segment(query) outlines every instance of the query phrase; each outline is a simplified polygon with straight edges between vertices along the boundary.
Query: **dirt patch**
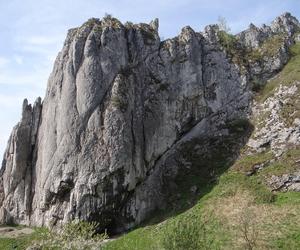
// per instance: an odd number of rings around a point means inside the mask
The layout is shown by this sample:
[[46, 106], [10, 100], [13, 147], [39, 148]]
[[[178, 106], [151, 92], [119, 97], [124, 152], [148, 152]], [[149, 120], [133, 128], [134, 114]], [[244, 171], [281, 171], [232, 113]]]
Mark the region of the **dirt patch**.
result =
[[33, 234], [34, 230], [30, 228], [24, 228], [6, 227], [0, 227], [0, 237], [4, 238], [5, 237], [12, 238], [16, 238], [21, 236]]

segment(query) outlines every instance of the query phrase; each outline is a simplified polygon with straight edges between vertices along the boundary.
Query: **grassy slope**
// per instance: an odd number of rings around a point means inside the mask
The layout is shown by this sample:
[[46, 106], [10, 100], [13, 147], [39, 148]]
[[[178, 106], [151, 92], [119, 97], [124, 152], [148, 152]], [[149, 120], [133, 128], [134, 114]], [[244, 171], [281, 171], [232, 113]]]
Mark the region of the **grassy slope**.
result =
[[137, 229], [108, 244], [104, 249], [216, 249], [245, 249], [249, 244], [245, 238], [245, 233], [244, 226], [249, 232], [249, 237], [253, 245], [260, 249], [297, 249], [296, 246], [300, 244], [300, 193], [293, 192], [273, 194], [264, 186], [260, 176], [247, 177], [240, 173], [230, 170], [221, 176], [218, 183], [210, 193], [201, 198], [195, 206], [183, 213], [168, 219], [158, 224], [148, 226]]
[[43, 238], [43, 234], [45, 231], [45, 229], [42, 229], [36, 228], [34, 232], [34, 233], [28, 235], [24, 235], [17, 237], [12, 238], [8, 237], [1, 237], [1, 234], [0, 237], [0, 249], [3, 250], [13, 250], [11, 249], [18, 250], [24, 250], [28, 247], [31, 246], [34, 241], [38, 241]]
[[[270, 161], [274, 157], [270, 152], [242, 158], [230, 169], [219, 178], [218, 182], [210, 192], [200, 198], [195, 206], [188, 210], [158, 223], [136, 229], [114, 241], [106, 245], [105, 250], [116, 249], [219, 249], [263, 249], [299, 249], [300, 243], [300, 193], [292, 192], [274, 194], [264, 185], [264, 179], [270, 175], [287, 173], [298, 167], [297, 162], [300, 157], [300, 150], [295, 149], [286, 153], [281, 160], [273, 162], [263, 171], [251, 177], [245, 176], [238, 171], [247, 171], [255, 165]], [[291, 48], [292, 58], [277, 77], [269, 82], [256, 98], [260, 102], [271, 96], [280, 84], [288, 85], [297, 80], [300, 81], [300, 42]], [[296, 99], [295, 109], [299, 110]], [[296, 113], [292, 109], [290, 113]]]

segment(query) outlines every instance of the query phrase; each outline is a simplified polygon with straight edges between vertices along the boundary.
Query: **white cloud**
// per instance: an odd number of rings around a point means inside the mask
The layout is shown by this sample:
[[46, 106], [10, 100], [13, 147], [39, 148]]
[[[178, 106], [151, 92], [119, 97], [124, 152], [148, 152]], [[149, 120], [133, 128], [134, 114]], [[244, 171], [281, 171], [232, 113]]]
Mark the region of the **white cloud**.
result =
[[23, 57], [19, 55], [14, 55], [14, 60], [17, 64], [22, 65], [23, 63]]
[[33, 45], [41, 46], [50, 45], [55, 45], [62, 40], [61, 36], [56, 37], [42, 36], [31, 36], [33, 37], [24, 38], [24, 42]]
[[16, 76], [15, 72], [9, 72], [5, 73], [1, 72], [0, 77], [0, 86], [2, 85], [9, 86], [7, 85], [16, 86], [22, 86], [27, 85], [28, 87], [29, 88], [33, 86], [41, 86], [41, 84], [46, 84], [49, 73], [49, 70], [48, 70], [43, 69], [38, 72], [18, 73]]
[[0, 57], [0, 68], [2, 68], [6, 66], [9, 62], [9, 59], [8, 59], [4, 57]]
[[0, 106], [6, 108], [14, 108], [21, 109], [21, 105], [20, 105], [23, 101], [26, 98], [30, 100], [32, 103], [33, 98], [33, 96], [32, 98], [33, 93], [23, 93], [25, 94], [12, 95], [8, 95], [0, 94]]

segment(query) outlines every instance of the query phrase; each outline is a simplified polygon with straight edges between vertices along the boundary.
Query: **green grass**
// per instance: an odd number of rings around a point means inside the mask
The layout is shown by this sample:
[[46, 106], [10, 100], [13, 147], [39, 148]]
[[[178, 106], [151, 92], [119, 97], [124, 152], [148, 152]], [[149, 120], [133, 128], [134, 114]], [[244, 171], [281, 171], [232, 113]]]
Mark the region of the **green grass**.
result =
[[14, 238], [0, 238], [0, 249], [7, 250], [13, 249], [22, 250], [26, 249], [29, 245], [31, 241], [28, 237], [23, 237], [25, 238], [12, 239]]
[[294, 229], [296, 230], [291, 230], [291, 228], [289, 228], [284, 236], [274, 240], [274, 248], [277, 249], [296, 250], [298, 250], [300, 245], [300, 232], [299, 228]]
[[257, 101], [262, 102], [266, 100], [269, 97], [273, 95], [275, 90], [280, 84], [287, 85], [287, 86], [293, 83], [298, 80], [299, 82], [300, 78], [300, 44], [299, 42], [290, 47], [290, 55], [291, 57], [289, 61], [285, 66], [278, 76], [267, 83], [263, 89], [257, 96], [256, 99]]
[[255, 198], [255, 204], [271, 204], [274, 200], [274, 195], [263, 184], [257, 177], [253, 177], [249, 178], [242, 174], [237, 172], [229, 171], [221, 176], [216, 186], [207, 194], [200, 198], [196, 205], [182, 213], [174, 216], [160, 223], [135, 230], [106, 245], [105, 250], [116, 249], [169, 249], [220, 249], [231, 249], [234, 245], [235, 236], [228, 231], [228, 225], [214, 214], [212, 206], [220, 199], [226, 199], [234, 196], [244, 191], [249, 191]]
[[276, 195], [275, 204], [280, 205], [290, 205], [288, 204], [296, 205], [300, 205], [300, 192], [295, 192], [291, 191], [289, 192], [279, 193]]
[[267, 152], [258, 153], [251, 155], [245, 155], [234, 164], [233, 168], [239, 171], [246, 172], [253, 171], [255, 166], [263, 164], [266, 164], [274, 157], [271, 151], [265, 151]]
[[105, 245], [104, 249], [107, 250], [117, 250], [121, 249], [127, 250], [125, 249], [136, 250], [142, 249], [149, 250], [154, 250], [159, 249], [160, 242], [158, 242], [159, 235], [158, 234], [158, 230], [159, 226], [154, 225], [152, 226], [148, 226], [134, 230], [119, 238]]
[[263, 183], [262, 179], [258, 176], [254, 176], [248, 177], [243, 174], [239, 172], [233, 171], [229, 171], [220, 177], [218, 184], [214, 188], [204, 199], [210, 199], [233, 196], [237, 194], [237, 192], [243, 191], [247, 191], [251, 193], [255, 199], [256, 203], [272, 203], [274, 200], [274, 195]]
[[292, 148], [288, 150], [279, 158], [281, 159], [273, 159], [272, 163], [271, 163], [261, 171], [260, 170], [260, 175], [264, 177], [265, 178], [271, 177], [273, 175], [277, 176], [281, 176], [284, 174], [292, 173], [296, 171], [300, 166], [298, 161], [300, 160], [300, 149], [298, 148]]
[[230, 53], [235, 51], [236, 43], [237, 45], [237, 40], [234, 35], [230, 34], [225, 31], [219, 31], [218, 34], [219, 39], [222, 46], [227, 52], [231, 52]]
[[[20, 236], [16, 238], [2, 237], [4, 238], [0, 237], [0, 249], [3, 250], [24, 250], [28, 247], [31, 246], [34, 241], [38, 241], [43, 238], [43, 233], [48, 230], [47, 229], [41, 228], [35, 228], [33, 233], [28, 235]], [[24, 228], [24, 226], [16, 226], [16, 228]]]

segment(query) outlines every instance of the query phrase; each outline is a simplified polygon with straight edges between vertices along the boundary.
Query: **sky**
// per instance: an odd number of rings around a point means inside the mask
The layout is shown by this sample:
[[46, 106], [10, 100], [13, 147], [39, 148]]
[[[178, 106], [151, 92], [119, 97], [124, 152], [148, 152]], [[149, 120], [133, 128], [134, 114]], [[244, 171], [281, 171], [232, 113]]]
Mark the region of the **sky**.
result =
[[142, 22], [148, 23], [157, 16], [160, 21], [159, 32], [162, 38], [168, 38], [178, 35], [182, 27], [189, 25], [196, 31], [202, 31], [206, 25], [217, 23], [218, 17], [222, 16], [226, 19], [232, 33], [236, 33], [246, 29], [251, 22], [258, 26], [264, 23], [269, 24], [274, 18], [287, 11], [300, 19], [300, 0], [249, 0], [244, 1], [240, 0], [159, 0], [30, 0], [0, 0], [0, 8], [1, 12], [0, 19], [0, 159], [4, 152], [6, 144], [12, 129], [20, 119], [23, 99], [27, 98], [31, 103], [39, 96], [44, 97], [47, 81], [53, 66], [54, 59], [61, 48], [68, 29], [79, 26], [88, 19], [92, 17], [101, 18], [107, 13], [112, 15], [123, 22], [130, 21], [135, 23]]

